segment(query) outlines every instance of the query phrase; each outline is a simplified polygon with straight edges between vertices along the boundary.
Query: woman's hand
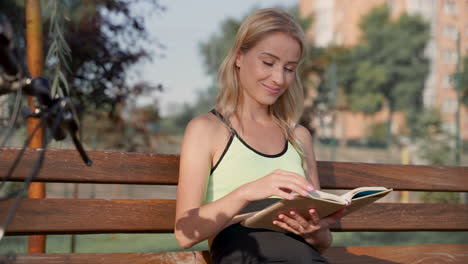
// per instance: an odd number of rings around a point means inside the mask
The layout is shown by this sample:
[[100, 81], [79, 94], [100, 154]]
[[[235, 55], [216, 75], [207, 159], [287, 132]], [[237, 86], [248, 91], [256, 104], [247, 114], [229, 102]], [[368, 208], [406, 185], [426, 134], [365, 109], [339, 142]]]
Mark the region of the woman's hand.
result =
[[309, 209], [309, 217], [305, 217], [292, 210], [287, 214], [282, 214], [278, 215], [278, 219], [273, 220], [273, 224], [274, 224], [288, 231], [301, 236], [311, 245], [317, 249], [321, 254], [332, 244], [332, 236], [329, 227], [338, 221], [344, 214], [345, 208], [333, 214], [322, 219], [320, 219], [315, 209]]
[[295, 195], [292, 193], [296, 193], [302, 195], [308, 195], [308, 193], [314, 190], [313, 186], [302, 176], [296, 173], [278, 169], [259, 179], [243, 185], [237, 190], [241, 192], [241, 196], [248, 202], [265, 199], [274, 196], [278, 196], [290, 200], [294, 199]]

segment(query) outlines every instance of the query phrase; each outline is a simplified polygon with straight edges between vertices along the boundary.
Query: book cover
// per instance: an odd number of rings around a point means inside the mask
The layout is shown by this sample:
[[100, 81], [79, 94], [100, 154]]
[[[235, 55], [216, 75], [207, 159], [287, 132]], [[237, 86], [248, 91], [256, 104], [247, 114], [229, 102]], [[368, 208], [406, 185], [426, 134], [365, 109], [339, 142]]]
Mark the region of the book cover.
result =
[[388, 189], [384, 187], [361, 187], [352, 190], [342, 195], [337, 195], [318, 190], [313, 191], [307, 196], [303, 196], [297, 195], [295, 199], [291, 200], [272, 198], [252, 203], [252, 205], [247, 206], [241, 213], [247, 213], [241, 222], [244, 226], [254, 228], [263, 228], [283, 232], [287, 231], [277, 226], [273, 225], [273, 219], [277, 218], [278, 214], [283, 213], [288, 215], [292, 208], [300, 214], [308, 217], [310, 208], [315, 208], [320, 218], [325, 217], [334, 213], [341, 209], [346, 207], [346, 215], [351, 213], [365, 206], [374, 202], [390, 193], [393, 189]]

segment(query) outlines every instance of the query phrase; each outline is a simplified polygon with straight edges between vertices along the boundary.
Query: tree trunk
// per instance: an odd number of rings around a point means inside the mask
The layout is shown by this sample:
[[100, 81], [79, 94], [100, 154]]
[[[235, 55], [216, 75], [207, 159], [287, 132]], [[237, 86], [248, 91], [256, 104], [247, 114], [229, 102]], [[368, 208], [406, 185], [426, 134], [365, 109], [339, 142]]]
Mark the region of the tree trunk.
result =
[[391, 127], [392, 129], [393, 116], [394, 110], [392, 105], [390, 103], [388, 106], [388, 112], [386, 130], [386, 139], [387, 157], [387, 163], [391, 163], [391, 148], [392, 138], [392, 134]]

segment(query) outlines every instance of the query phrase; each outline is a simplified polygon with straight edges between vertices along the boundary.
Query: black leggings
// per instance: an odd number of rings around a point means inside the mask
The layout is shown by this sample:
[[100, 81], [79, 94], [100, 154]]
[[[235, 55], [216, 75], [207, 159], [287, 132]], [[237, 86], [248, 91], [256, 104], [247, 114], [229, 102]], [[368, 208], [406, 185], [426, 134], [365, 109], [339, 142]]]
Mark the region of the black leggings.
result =
[[326, 259], [321, 256], [315, 248], [310, 245], [300, 236], [290, 233], [283, 233], [262, 229], [254, 229], [245, 227], [238, 224], [234, 224], [221, 231], [215, 238], [211, 246], [211, 253], [213, 264], [242, 263], [306, 263], [310, 264], [317, 263], [328, 263]]

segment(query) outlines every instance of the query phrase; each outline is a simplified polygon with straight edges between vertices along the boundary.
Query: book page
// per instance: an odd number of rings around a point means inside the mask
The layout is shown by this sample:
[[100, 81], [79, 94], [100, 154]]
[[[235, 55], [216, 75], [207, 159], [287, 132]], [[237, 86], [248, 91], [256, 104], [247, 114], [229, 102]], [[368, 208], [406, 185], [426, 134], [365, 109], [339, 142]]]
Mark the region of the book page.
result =
[[366, 195], [361, 196], [355, 194], [351, 204], [346, 208], [346, 212], [345, 214], [347, 215], [369, 204], [373, 203], [378, 200], [385, 196], [393, 190], [391, 189], [388, 189], [384, 190], [362, 190], [361, 192], [357, 192], [357, 194], [363, 192], [368, 194]]
[[387, 191], [391, 190], [384, 187], [361, 187], [352, 190], [340, 196], [347, 201], [351, 201], [365, 197], [375, 195], [379, 193], [387, 192]]
[[309, 196], [320, 199], [324, 200], [328, 200], [337, 202], [342, 204], [346, 204], [347, 202], [347, 200], [340, 196], [322, 191], [316, 190], [309, 192]]
[[[294, 200], [287, 200], [283, 199], [271, 205], [247, 218], [243, 218], [242, 224], [247, 227], [254, 228], [263, 228], [283, 232], [288, 232], [277, 226], [273, 225], [273, 220], [277, 218], [279, 214], [283, 213], [289, 215], [290, 211], [294, 210], [304, 217], [308, 218], [310, 209], [315, 208], [320, 218], [325, 217], [341, 209], [346, 207], [346, 215], [351, 213], [383, 197], [393, 190], [382, 187], [362, 187], [351, 191], [341, 196], [339, 196], [321, 191], [313, 191], [310, 195], [306, 197], [298, 195]], [[349, 206], [344, 197], [349, 197], [348, 199], [354, 198]]]
[[287, 231], [277, 226], [273, 225], [273, 220], [277, 218], [280, 213], [289, 214], [292, 209], [304, 217], [308, 218], [310, 209], [315, 208], [320, 218], [322, 218], [331, 214], [346, 206], [345, 204], [336, 201], [319, 198], [321, 199], [310, 197], [298, 196], [293, 200], [282, 200], [268, 207], [243, 221], [242, 224], [247, 227], [254, 228], [264, 228], [281, 232], [287, 232]]

